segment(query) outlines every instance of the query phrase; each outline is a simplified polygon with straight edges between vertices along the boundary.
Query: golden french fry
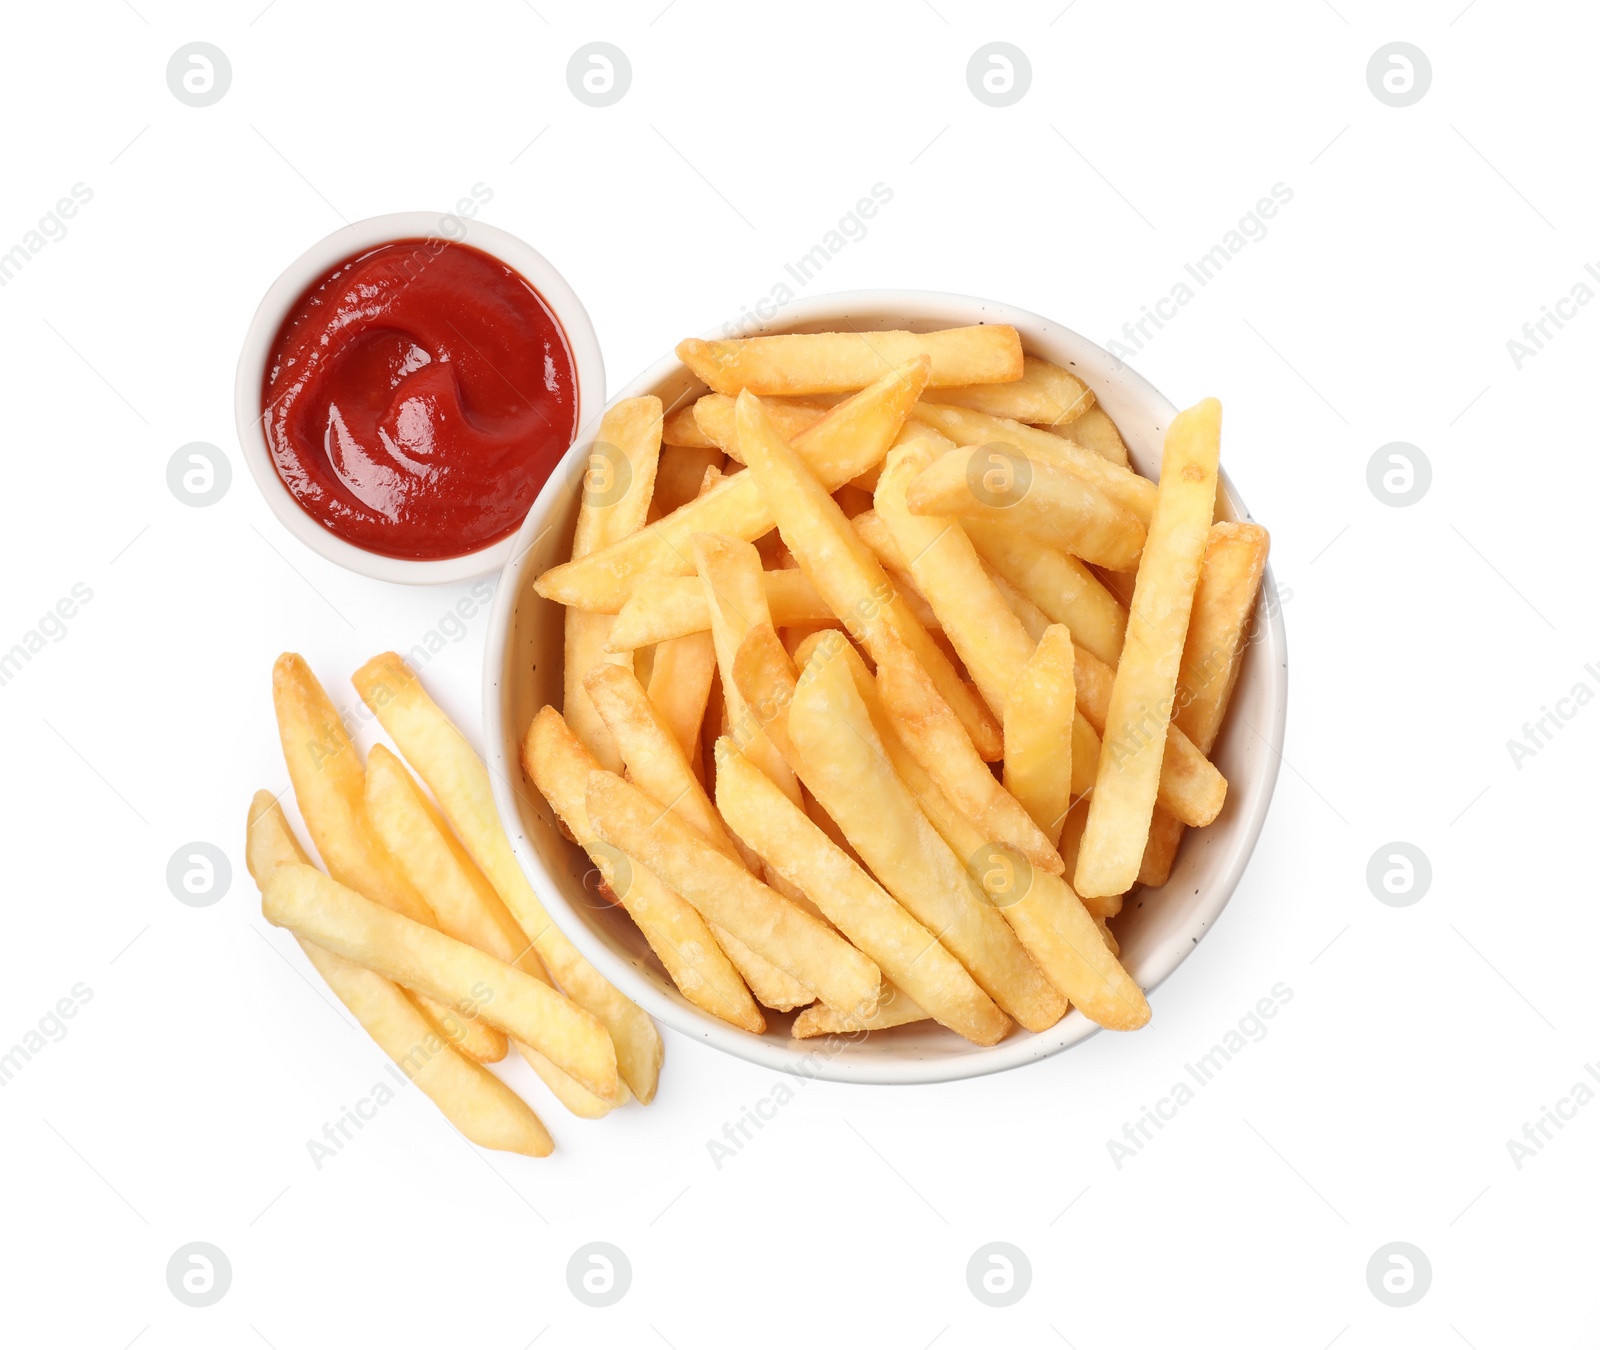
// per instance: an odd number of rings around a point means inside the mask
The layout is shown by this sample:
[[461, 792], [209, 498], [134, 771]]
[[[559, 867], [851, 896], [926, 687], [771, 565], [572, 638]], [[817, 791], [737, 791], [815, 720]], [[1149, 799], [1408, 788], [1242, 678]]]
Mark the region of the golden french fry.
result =
[[[656, 477], [662, 433], [662, 404], [655, 395], [619, 401], [604, 413], [591, 454], [573, 540], [571, 558], [580, 560], [640, 530], [645, 524]], [[632, 663], [632, 654], [611, 652], [607, 642], [612, 623], [610, 617], [570, 608], [564, 617], [565, 628], [563, 709], [568, 724], [606, 768], [621, 769], [621, 757], [584, 690], [583, 679], [595, 665]]]
[[600, 1021], [543, 982], [441, 932], [385, 909], [307, 865], [287, 864], [274, 870], [263, 888], [263, 915], [273, 924], [287, 928], [309, 941], [457, 1009], [478, 1016], [542, 1052], [586, 1089], [605, 1099], [617, 1092], [617, 1064], [612, 1044]]
[[989, 839], [1015, 848], [1037, 868], [1060, 874], [1064, 866], [1054, 847], [1018, 801], [994, 777], [978, 755], [960, 724], [910, 651], [890, 634], [877, 653], [877, 680], [880, 697], [913, 753], [958, 809], [974, 821]]
[[[496, 1076], [451, 1048], [401, 988], [382, 976], [296, 936], [302, 950], [338, 998], [397, 1067], [403, 1080], [418, 1086], [465, 1137], [480, 1146], [542, 1157], [551, 1154], [554, 1144], [539, 1117]], [[272, 794], [260, 790], [251, 803], [247, 835], [247, 861], [252, 877], [262, 889], [272, 874], [283, 865], [310, 865]]]
[[714, 469], [720, 474], [725, 455], [715, 446], [705, 448], [684, 445], [664, 444], [659, 457], [654, 488], [647, 516], [647, 523], [652, 523], [676, 510], [699, 495], [708, 472]]
[[[1188, 825], [1206, 826], [1219, 814], [1226, 797], [1227, 784], [1222, 775], [1175, 724], [1168, 729], [1161, 758], [1157, 804]], [[1096, 733], [1103, 733], [1110, 712], [1115, 676], [1114, 669], [1080, 647], [1075, 649], [1074, 677], [1079, 710]], [[1092, 789], [1075, 785], [1075, 795]], [[1098, 744], [1094, 773], [1098, 775]]]
[[995, 570], [985, 564], [984, 569], [995, 590], [1003, 600], [1005, 605], [1019, 621], [1031, 640], [1037, 643], [1051, 625], [1051, 620], [1039, 607]]
[[863, 389], [887, 370], [923, 356], [930, 361], [929, 387], [998, 383], [1022, 378], [1024, 362], [1019, 333], [1008, 325], [981, 325], [917, 334], [902, 331], [794, 334], [714, 341], [687, 338], [676, 347], [678, 358], [717, 393], [736, 396], [744, 389], [755, 395], [807, 395]]
[[[628, 651], [711, 628], [711, 613], [702, 582], [698, 577], [652, 576], [641, 579], [634, 592], [617, 616], [609, 637], [609, 648], [615, 652]], [[774, 625], [781, 628], [798, 624], [831, 623], [835, 616], [805, 574], [796, 567], [760, 572], [762, 588]]]
[[754, 396], [741, 393], [738, 403], [738, 427], [747, 462], [774, 514], [782, 536], [801, 567], [847, 629], [877, 657], [877, 648], [894, 636], [914, 653], [985, 759], [998, 759], [1001, 751], [999, 729], [991, 714], [963, 683], [958, 674], [900, 598], [880, 564], [804, 461], [775, 433]]
[[1070, 628], [1075, 642], [1114, 667], [1121, 654], [1127, 622], [1126, 610], [1091, 571], [1077, 559], [1006, 527], [1003, 523], [967, 519], [962, 526], [986, 562], [1053, 621]]
[[857, 687], [849, 665], [854, 652], [840, 635], [828, 631], [813, 641], [802, 679], [791, 691], [773, 690], [762, 703], [775, 708], [774, 722], [783, 717], [794, 762], [809, 788], [841, 828], [879, 882], [956, 957], [998, 1006], [1030, 1030], [1041, 1030], [1057, 1022], [1066, 1004], [1037, 968], [1005, 921], [972, 887], [963, 864], [934, 829], [896, 770]]
[[[761, 859], [744, 857], [670, 732], [630, 672], [609, 668], [591, 675], [590, 692], [621, 748], [629, 780], [725, 855], [754, 871]], [[760, 957], [730, 933], [712, 923], [710, 931], [761, 1004], [784, 1012], [812, 1001], [815, 995], [791, 976]]]
[[895, 591], [905, 602], [917, 622], [933, 636], [939, 629], [939, 618], [918, 588], [892, 536], [874, 511], [869, 509], [850, 517], [850, 524], [877, 559], [892, 582]]
[[1071, 800], [1075, 712], [1074, 653], [1070, 633], [1063, 625], [1049, 627], [1009, 692], [1004, 714], [1004, 787], [1023, 805], [1050, 843], [1056, 844]]
[[1052, 424], [1070, 422], [1081, 417], [1095, 405], [1095, 395], [1083, 382], [1069, 372], [1040, 358], [1024, 356], [1022, 378], [1006, 383], [977, 385], [943, 389], [939, 397], [941, 403], [971, 409], [994, 417], [1012, 419], [1018, 422]]
[[944, 1025], [979, 1044], [997, 1044], [1011, 1023], [947, 949], [828, 837], [726, 739], [717, 745], [717, 800], [719, 809], [739, 836], [818, 905], [829, 919], [897, 985]]
[[616, 877], [618, 860], [599, 840], [588, 820], [586, 798], [588, 776], [600, 767], [552, 708], [546, 707], [535, 717], [523, 742], [522, 766], [570, 832], [604, 871], [610, 870], [612, 891], [647, 939], [683, 996], [713, 1015], [758, 1035], [765, 1030], [765, 1021], [736, 970], [698, 912], [632, 859], [625, 859], [626, 877]]
[[704, 449], [716, 448], [716, 442], [705, 433], [698, 424], [693, 403], [673, 409], [664, 419], [662, 431], [662, 442], [664, 446]]
[[[703, 397], [695, 404], [695, 416], [702, 432], [726, 453], [742, 463], [738, 456], [737, 432], [734, 417], [734, 398], [728, 395], [712, 393]], [[763, 400], [763, 405], [775, 427], [784, 438], [792, 442], [822, 418], [828, 410], [827, 404], [805, 399], [767, 398]]]
[[[1088, 817], [1089, 798], [1083, 795], [1074, 802], [1064, 822], [1059, 849], [1067, 866], [1067, 877], [1075, 874], [1082, 834]], [[1105, 897], [1081, 897], [1082, 904], [1101, 923], [1120, 912], [1125, 897], [1119, 894]]]
[[1080, 851], [1075, 881], [1079, 891], [1102, 896], [1126, 891], [1137, 879], [1156, 800], [1185, 638], [1215, 501], [1220, 443], [1221, 406], [1212, 398], [1177, 416], [1167, 432], [1159, 494], [1144, 558], [1136, 580], [1127, 637], [1114, 681], [1094, 790]]
[[759, 556], [751, 545], [727, 536], [697, 535], [691, 544], [708, 609], [728, 715], [735, 742], [796, 804], [801, 800], [798, 782], [791, 768], [749, 714], [733, 676], [733, 664], [739, 645], [753, 626], [772, 626], [773, 620], [766, 603]]
[[988, 521], [1033, 535], [1082, 559], [1117, 569], [1131, 569], [1137, 565], [1147, 532], [1135, 516], [1112, 501], [1083, 477], [998, 440], [938, 457], [906, 488], [907, 507], [914, 513]]
[[[696, 533], [720, 533], [754, 542], [773, 529], [776, 521], [754, 476], [738, 472], [722, 480], [712, 490], [631, 537], [596, 552], [550, 569], [534, 581], [536, 591], [542, 596], [568, 606], [614, 614], [622, 608], [638, 578], [651, 573], [690, 575], [693, 571], [691, 540]], [[829, 493], [877, 464], [894, 440], [926, 382], [928, 366], [925, 357], [894, 369], [853, 397], [842, 402], [797, 439], [795, 450]]]
[[907, 509], [907, 487], [939, 457], [932, 443], [915, 440], [891, 450], [873, 498], [876, 517], [887, 529], [917, 584], [996, 718], [1004, 715], [1008, 690], [1033, 653], [1035, 644], [1000, 596], [959, 522], [950, 516], [914, 515]]
[[1148, 526], [1156, 497], [1156, 485], [1132, 470], [1068, 439], [1009, 419], [992, 417], [972, 410], [919, 402], [911, 411], [911, 419], [935, 429], [960, 446], [1009, 445], [1028, 458], [1081, 478], [1113, 503], [1134, 516], [1142, 526]]
[[699, 909], [704, 917], [723, 926], [760, 955], [808, 986], [819, 998], [844, 1012], [870, 1012], [876, 1005], [882, 978], [877, 966], [819, 920], [751, 876], [741, 865], [726, 857], [620, 777], [599, 770], [589, 777], [587, 804], [590, 823], [602, 839], [629, 854]]
[[791, 1028], [791, 1036], [797, 1040], [829, 1035], [843, 1035], [890, 1028], [929, 1019], [927, 1014], [912, 1001], [909, 996], [891, 984], [887, 986], [876, 1011], [868, 1017], [847, 1017], [820, 1003], [808, 1007], [797, 1016]]
[[1111, 462], [1126, 467], [1130, 463], [1127, 449], [1115, 424], [1102, 408], [1096, 406], [1086, 411], [1069, 423], [1050, 425], [1046, 429], [1092, 451]]
[[656, 646], [648, 686], [650, 699], [690, 758], [691, 766], [700, 764], [700, 727], [705, 714], [716, 669], [715, 649], [708, 630], [664, 641]]
[[1257, 524], [1223, 522], [1210, 526], [1179, 672], [1179, 694], [1173, 722], [1207, 755], [1214, 746], [1240, 669], [1243, 645], [1263, 579], [1269, 545], [1268, 533]]
[[[907, 747], [897, 727], [879, 699], [874, 681], [857, 653], [841, 641], [834, 658], [848, 670], [870, 722], [901, 781], [954, 857], [963, 859], [976, 890], [999, 910], [1051, 986], [1101, 1025], [1116, 1029], [1132, 1029], [1149, 1019], [1148, 1004], [1125, 970], [1099, 947], [1093, 912], [1060, 877], [1035, 868], [1013, 849], [990, 840], [956, 808]], [[824, 634], [807, 654], [809, 667], [817, 646], [829, 640]]]
[[648, 1104], [655, 1094], [662, 1054], [660, 1035], [647, 1015], [613, 988], [578, 952], [550, 919], [521, 870], [496, 813], [486, 766], [462, 735], [426, 693], [417, 677], [397, 654], [386, 653], [372, 659], [351, 677], [358, 693], [434, 796], [451, 826], [535, 947], [551, 975], [573, 1001], [599, 1018], [612, 1037], [621, 1074], [641, 1103]]
[[[284, 652], [273, 666], [273, 698], [280, 740], [301, 814], [328, 871], [335, 879], [388, 908], [424, 924], [436, 924], [436, 917], [377, 838], [367, 817], [364, 800], [365, 772], [360, 757], [320, 683], [300, 656]], [[420, 1006], [458, 1049], [480, 1063], [503, 1059], [509, 1046], [498, 1031], [424, 998]]]
[[[489, 883], [449, 831], [448, 825], [421, 793], [402, 762], [383, 745], [375, 745], [368, 758], [365, 797], [368, 816], [381, 841], [431, 907], [443, 932], [549, 984], [540, 959]], [[601, 1099], [576, 1082], [530, 1045], [517, 1043], [519, 1052], [562, 1103], [580, 1117], [592, 1119], [606, 1115], [621, 1099]]]
[[[1254, 523], [1215, 523], [1209, 531], [1179, 673], [1174, 728], [1187, 734], [1201, 754], [1211, 754], [1242, 663], [1243, 644], [1264, 573], [1269, 541], [1266, 531]], [[1158, 805], [1138, 877], [1145, 886], [1165, 885], [1185, 827]]]

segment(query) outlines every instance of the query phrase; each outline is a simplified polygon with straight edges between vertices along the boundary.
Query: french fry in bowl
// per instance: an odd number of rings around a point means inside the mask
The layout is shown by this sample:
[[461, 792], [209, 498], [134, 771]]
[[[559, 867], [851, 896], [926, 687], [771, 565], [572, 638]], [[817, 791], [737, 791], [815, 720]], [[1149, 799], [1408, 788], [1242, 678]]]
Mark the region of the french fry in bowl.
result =
[[1005, 325], [982, 325], [917, 334], [904, 331], [792, 334], [714, 341], [687, 338], [675, 349], [680, 360], [717, 393], [734, 396], [746, 390], [755, 395], [809, 395], [860, 389], [878, 379], [885, 370], [922, 357], [930, 361], [929, 387], [982, 384], [1021, 380], [1025, 368], [1020, 338], [1015, 328]]
[[[600, 767], [552, 708], [546, 707], [535, 717], [524, 740], [521, 758], [524, 769], [573, 836], [598, 865], [612, 872], [611, 892], [642, 932], [679, 990], [693, 1003], [730, 1024], [760, 1035], [766, 1023], [740, 976], [696, 909], [625, 855], [617, 856], [599, 840], [588, 820], [586, 801], [588, 777]], [[619, 863], [627, 875], [615, 876]]]
[[703, 916], [732, 932], [756, 952], [803, 983], [823, 1001], [845, 1013], [870, 1013], [876, 1006], [882, 979], [877, 966], [824, 924], [750, 874], [618, 776], [598, 770], [589, 776], [586, 804], [590, 821], [598, 836], [635, 859], [697, 907]]
[[932, 933], [911, 916], [724, 738], [717, 745], [717, 803], [733, 830], [818, 905], [841, 932], [874, 961], [894, 983], [943, 1024], [981, 1045], [995, 1044], [1011, 1023]]
[[1147, 532], [1138, 519], [1077, 474], [1004, 443], [994, 442], [941, 456], [924, 469], [905, 491], [908, 508], [915, 514], [969, 517], [1021, 530], [1080, 558], [1118, 571], [1136, 568]]
[[1076, 888], [1100, 896], [1124, 892], [1137, 880], [1156, 799], [1190, 613], [1216, 498], [1221, 412], [1216, 400], [1207, 400], [1176, 417], [1167, 433], [1157, 504], [1151, 523], [1151, 539], [1136, 579], [1126, 642], [1116, 673], [1102, 741], [1100, 762], [1077, 864]]

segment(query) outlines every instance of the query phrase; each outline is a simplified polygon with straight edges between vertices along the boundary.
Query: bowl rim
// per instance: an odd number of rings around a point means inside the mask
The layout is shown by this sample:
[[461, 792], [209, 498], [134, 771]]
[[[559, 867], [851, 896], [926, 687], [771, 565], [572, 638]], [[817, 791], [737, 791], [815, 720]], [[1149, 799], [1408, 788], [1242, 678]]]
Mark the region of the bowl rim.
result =
[[327, 559], [355, 573], [379, 580], [416, 585], [446, 584], [472, 580], [501, 571], [511, 555], [517, 532], [471, 553], [437, 560], [400, 559], [373, 552], [338, 536], [302, 508], [279, 476], [266, 442], [260, 403], [263, 374], [274, 340], [290, 309], [316, 279], [345, 259], [385, 243], [418, 239], [465, 243], [511, 266], [538, 292], [562, 326], [574, 359], [577, 410], [575, 443], [582, 441], [585, 424], [600, 415], [607, 403], [604, 362], [595, 326], [571, 285], [543, 255], [515, 235], [476, 219], [449, 212], [412, 211], [373, 216], [347, 225], [321, 238], [288, 264], [265, 293], [248, 326], [236, 367], [234, 394], [235, 427], [243, 457], [258, 488], [275, 517], [302, 543]]
[[[484, 733], [494, 802], [520, 867], [562, 931], [601, 974], [651, 1015], [678, 1032], [748, 1062], [791, 1075], [857, 1084], [898, 1085], [946, 1082], [979, 1077], [1034, 1063], [1080, 1043], [1102, 1030], [1074, 1008], [1051, 1029], [1033, 1034], [1019, 1028], [996, 1045], [947, 1058], [854, 1061], [836, 1050], [856, 1037], [830, 1036], [798, 1043], [747, 1033], [657, 989], [590, 928], [527, 836], [516, 808], [517, 788], [524, 775], [515, 753], [507, 756], [508, 697], [501, 684], [517, 606], [531, 579], [525, 575], [528, 555], [548, 528], [543, 523], [588, 446], [581, 436], [554, 472], [528, 513], [497, 586], [486, 638], [482, 692]], [[960, 315], [979, 315], [970, 322], [1014, 323], [1025, 330], [1052, 331], [1080, 345], [1086, 358], [1074, 366], [1090, 385], [1111, 376], [1136, 393], [1142, 407], [1158, 410], [1165, 425], [1179, 410], [1130, 366], [1073, 330], [1021, 307], [957, 293], [903, 289], [829, 292], [793, 302], [775, 317], [719, 326], [702, 335], [711, 340], [793, 330], [859, 311], [889, 311], [908, 318], [954, 323]], [[1287, 644], [1281, 604], [1264, 607], [1269, 638], [1258, 655], [1269, 673], [1272, 715], [1269, 725], [1255, 729], [1275, 752], [1265, 759], [1253, 814], [1244, 821], [1231, 859], [1185, 927], [1190, 936], [1144, 988], [1150, 995], [1188, 959], [1231, 899], [1253, 855], [1268, 816], [1278, 779], [1287, 709]], [[671, 351], [630, 381], [613, 401], [648, 393], [685, 369]], [[1220, 478], [1239, 517], [1248, 518], [1246, 507], [1224, 471]], [[1269, 558], [1260, 594], [1277, 594]]]

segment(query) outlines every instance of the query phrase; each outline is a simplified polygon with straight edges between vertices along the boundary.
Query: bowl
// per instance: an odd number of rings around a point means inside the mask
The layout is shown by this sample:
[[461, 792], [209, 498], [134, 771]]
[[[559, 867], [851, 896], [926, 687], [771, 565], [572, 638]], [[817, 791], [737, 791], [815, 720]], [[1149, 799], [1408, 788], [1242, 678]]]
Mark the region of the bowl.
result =
[[[580, 442], [541, 492], [519, 534], [498, 588], [486, 642], [483, 722], [496, 804], [521, 865], [558, 926], [603, 974], [656, 1018], [685, 1035], [767, 1068], [838, 1081], [885, 1084], [944, 1081], [999, 1071], [1044, 1058], [1084, 1040], [1099, 1029], [1075, 1009], [1050, 1030], [1032, 1034], [1018, 1028], [995, 1047], [978, 1047], [929, 1021], [865, 1036], [792, 1040], [787, 1015], [768, 1014], [769, 1030], [762, 1037], [730, 1027], [682, 998], [628, 917], [584, 886], [592, 864], [554, 825], [551, 811], [518, 766], [521, 736], [540, 707], [562, 701], [562, 608], [536, 595], [531, 582], [545, 569], [567, 559], [589, 448]], [[1139, 893], [1116, 923], [1124, 963], [1141, 987], [1152, 991], [1198, 949], [1239, 882], [1264, 824], [1278, 772], [1287, 696], [1286, 639], [1270, 568], [1226, 723], [1212, 756], [1231, 784], [1223, 812], [1209, 828], [1189, 832], [1166, 886]], [[988, 322], [1015, 325], [1026, 350], [1071, 370], [1086, 382], [1123, 434], [1135, 466], [1149, 477], [1158, 469], [1163, 438], [1177, 409], [1126, 364], [1054, 321], [1005, 304], [953, 294], [913, 291], [869, 291], [817, 296], [793, 305], [777, 323], [748, 325], [742, 332], [910, 329], [915, 331]], [[619, 397], [656, 393], [670, 410], [703, 392], [701, 383], [671, 355], [635, 378]], [[1244, 503], [1224, 474], [1221, 495], [1227, 519], [1247, 519]]]
[[513, 552], [515, 534], [461, 556], [434, 560], [399, 559], [371, 552], [338, 536], [302, 508], [281, 479], [269, 451], [263, 425], [261, 397], [265, 368], [275, 339], [289, 312], [309, 287], [342, 260], [382, 244], [400, 240], [435, 239], [467, 244], [509, 265], [538, 291], [565, 331], [574, 359], [577, 393], [577, 427], [596, 421], [605, 404], [605, 372], [598, 339], [588, 314], [569, 284], [539, 252], [506, 231], [452, 213], [408, 212], [373, 217], [345, 227], [319, 241], [288, 266], [268, 290], [251, 321], [236, 370], [235, 397], [236, 428], [245, 462], [274, 516], [303, 543], [327, 559], [366, 577], [408, 584], [443, 584], [469, 580], [501, 571]]

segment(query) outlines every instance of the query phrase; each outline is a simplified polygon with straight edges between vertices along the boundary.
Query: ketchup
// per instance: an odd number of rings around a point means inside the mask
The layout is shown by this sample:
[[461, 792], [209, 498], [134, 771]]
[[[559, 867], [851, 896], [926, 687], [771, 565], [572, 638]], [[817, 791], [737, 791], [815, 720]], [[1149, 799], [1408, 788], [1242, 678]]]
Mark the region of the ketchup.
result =
[[517, 530], [545, 481], [575, 437], [577, 413], [575, 366], [565, 333], [541, 295], [511, 267], [472, 247], [438, 238], [387, 243], [339, 263], [301, 295], [274, 340], [262, 386], [263, 426], [278, 473], [301, 507], [335, 534], [366, 550], [401, 559], [432, 560], [467, 555]]

